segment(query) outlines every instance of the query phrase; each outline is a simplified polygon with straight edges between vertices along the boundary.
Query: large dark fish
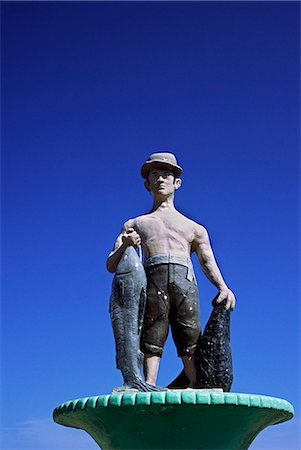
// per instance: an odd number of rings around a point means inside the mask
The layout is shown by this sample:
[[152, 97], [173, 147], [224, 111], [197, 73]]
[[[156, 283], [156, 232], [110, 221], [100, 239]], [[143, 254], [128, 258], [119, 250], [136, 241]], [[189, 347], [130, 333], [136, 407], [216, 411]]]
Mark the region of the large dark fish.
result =
[[[197, 344], [195, 353], [197, 374], [197, 383], [199, 388], [221, 388], [226, 392], [230, 391], [233, 379], [232, 360], [232, 356], [230, 344], [230, 312], [225, 307], [226, 300], [217, 304], [214, 298], [213, 303], [213, 309], [204, 331], [203, 335], [200, 334]], [[173, 389], [178, 388], [185, 388], [189, 386], [189, 380], [184, 371], [172, 382], [167, 387]]]
[[119, 263], [113, 280], [112, 291], [110, 299], [110, 314], [114, 334], [116, 350], [116, 360], [117, 368], [121, 370], [124, 380], [124, 385], [113, 391], [123, 391], [129, 389], [136, 389], [139, 391], [149, 391], [166, 390], [146, 383], [141, 377], [140, 370], [140, 366], [143, 360], [143, 355], [140, 351], [140, 338], [144, 315], [146, 298], [146, 290], [147, 282], [144, 268], [134, 248], [132, 247], [127, 247]]

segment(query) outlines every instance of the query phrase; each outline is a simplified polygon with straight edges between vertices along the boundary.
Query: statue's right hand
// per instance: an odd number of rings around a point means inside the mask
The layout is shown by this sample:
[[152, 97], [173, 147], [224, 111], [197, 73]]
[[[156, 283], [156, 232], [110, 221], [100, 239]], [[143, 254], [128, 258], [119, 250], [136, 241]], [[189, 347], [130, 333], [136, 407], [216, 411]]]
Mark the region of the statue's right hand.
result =
[[133, 229], [135, 228], [128, 228], [128, 229], [122, 237], [122, 242], [127, 246], [132, 246], [137, 247], [141, 245], [141, 238], [139, 234]]

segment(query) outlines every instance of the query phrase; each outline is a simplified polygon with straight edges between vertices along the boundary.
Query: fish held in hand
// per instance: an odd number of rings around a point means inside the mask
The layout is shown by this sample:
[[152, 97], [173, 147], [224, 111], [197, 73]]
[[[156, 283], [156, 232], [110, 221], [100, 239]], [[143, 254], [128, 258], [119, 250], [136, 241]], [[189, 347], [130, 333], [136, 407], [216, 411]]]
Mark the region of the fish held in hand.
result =
[[165, 389], [150, 385], [143, 380], [140, 373], [140, 369], [143, 359], [143, 355], [140, 350], [140, 338], [144, 315], [146, 298], [146, 292], [147, 282], [144, 268], [134, 248], [130, 245], [125, 251], [117, 267], [112, 286], [112, 291], [110, 299], [110, 316], [114, 334], [116, 350], [116, 361], [117, 367], [122, 373], [124, 381], [124, 385], [116, 389], [112, 392], [122, 392], [127, 390], [148, 391], [166, 390]]

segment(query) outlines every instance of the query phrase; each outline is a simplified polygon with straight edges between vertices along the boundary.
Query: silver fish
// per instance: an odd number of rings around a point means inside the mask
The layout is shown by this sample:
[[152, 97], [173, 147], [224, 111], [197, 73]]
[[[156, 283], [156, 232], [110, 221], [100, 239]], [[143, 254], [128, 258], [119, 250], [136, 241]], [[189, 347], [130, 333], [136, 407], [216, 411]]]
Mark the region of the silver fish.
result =
[[124, 385], [113, 390], [117, 392], [133, 389], [140, 391], [156, 391], [165, 389], [150, 385], [143, 380], [140, 373], [140, 366], [143, 360], [143, 355], [140, 350], [140, 338], [144, 315], [146, 298], [146, 292], [147, 282], [144, 268], [136, 252], [133, 247], [127, 247], [119, 263], [113, 280], [111, 297], [110, 298], [110, 315], [114, 334], [116, 350], [116, 360], [117, 368], [121, 370], [124, 380]]

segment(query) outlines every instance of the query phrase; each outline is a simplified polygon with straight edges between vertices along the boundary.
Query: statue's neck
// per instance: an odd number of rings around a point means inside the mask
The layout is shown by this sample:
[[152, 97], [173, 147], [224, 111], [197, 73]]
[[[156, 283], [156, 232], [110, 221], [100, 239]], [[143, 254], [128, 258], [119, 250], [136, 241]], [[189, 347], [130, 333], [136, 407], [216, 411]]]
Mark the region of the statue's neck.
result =
[[169, 197], [163, 198], [154, 198], [153, 206], [152, 207], [151, 212], [158, 211], [174, 211], [176, 210], [174, 204], [174, 195]]

